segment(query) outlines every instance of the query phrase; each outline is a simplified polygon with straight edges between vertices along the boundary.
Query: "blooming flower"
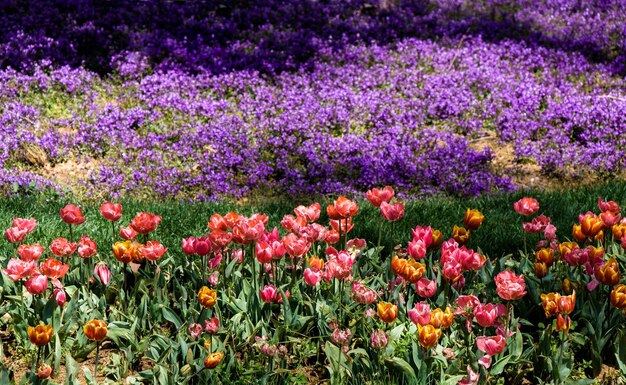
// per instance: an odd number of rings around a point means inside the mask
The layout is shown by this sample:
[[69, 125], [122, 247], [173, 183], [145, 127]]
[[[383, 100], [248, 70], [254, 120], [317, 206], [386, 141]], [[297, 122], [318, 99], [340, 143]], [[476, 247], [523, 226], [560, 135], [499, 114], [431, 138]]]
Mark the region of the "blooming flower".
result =
[[93, 256], [97, 253], [97, 247], [95, 241], [88, 237], [84, 235], [83, 237], [82, 235], [78, 244], [78, 255], [82, 258], [89, 258]]
[[113, 203], [107, 201], [102, 204], [100, 208], [100, 213], [106, 220], [114, 222], [120, 219], [122, 215], [122, 205], [118, 203]]
[[40, 347], [44, 346], [48, 344], [51, 338], [54, 331], [51, 325], [46, 325], [41, 322], [35, 327], [28, 326], [28, 335], [31, 342], [32, 343], [37, 346]]
[[40, 244], [28, 245], [23, 244], [18, 247], [18, 253], [21, 259], [25, 261], [35, 261], [40, 258], [44, 250], [44, 249]]
[[108, 331], [108, 327], [106, 323], [102, 320], [95, 319], [86, 323], [83, 329], [84, 333], [90, 340], [98, 342], [106, 338]]
[[498, 274], [494, 279], [498, 295], [505, 300], [516, 300], [522, 298], [526, 293], [526, 287], [523, 275], [517, 276], [509, 269]]
[[64, 238], [57, 238], [52, 241], [50, 246], [50, 250], [55, 256], [60, 257], [66, 257], [72, 254], [76, 251], [78, 245], [74, 242], [70, 242]]
[[376, 207], [380, 207], [383, 202], [389, 203], [394, 196], [395, 192], [391, 186], [386, 186], [382, 189], [374, 188], [366, 192], [366, 198], [372, 205]]
[[12, 280], [15, 281], [31, 276], [34, 272], [36, 268], [36, 261], [24, 261], [20, 259], [15, 258], [11, 258], [7, 264], [7, 268], [2, 271]]
[[130, 225], [137, 233], [145, 235], [155, 231], [158, 225], [161, 221], [162, 217], [151, 213], [143, 212], [138, 212], [133, 220], [132, 220]]
[[404, 204], [399, 202], [392, 204], [383, 201], [380, 206], [380, 210], [383, 217], [388, 221], [393, 222], [399, 220], [404, 217]]
[[79, 225], [85, 222], [86, 218], [83, 215], [82, 210], [78, 207], [72, 204], [68, 204], [63, 208], [60, 209], [60, 215], [62, 220], [66, 223], [72, 225]]
[[516, 213], [525, 216], [529, 216], [535, 214], [539, 208], [539, 204], [537, 200], [533, 198], [525, 197], [514, 203], [513, 207]]
[[53, 258], [47, 258], [44, 262], [40, 263], [39, 268], [40, 272], [45, 275], [49, 278], [54, 279], [61, 279], [69, 270], [70, 265], [65, 264], [60, 261]]
[[377, 305], [377, 312], [380, 319], [384, 322], [389, 323], [393, 322], [396, 318], [398, 313], [398, 309], [396, 305], [390, 303], [384, 302], [379, 302]]

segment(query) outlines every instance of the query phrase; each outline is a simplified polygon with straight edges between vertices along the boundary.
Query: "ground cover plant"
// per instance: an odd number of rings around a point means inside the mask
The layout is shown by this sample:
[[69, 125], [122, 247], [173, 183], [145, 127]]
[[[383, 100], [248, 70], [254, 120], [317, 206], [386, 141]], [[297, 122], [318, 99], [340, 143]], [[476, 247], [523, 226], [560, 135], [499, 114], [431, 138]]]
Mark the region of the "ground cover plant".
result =
[[145, 2], [108, 8], [91, 2], [3, 2], [0, 102], [1, 183], [7, 190], [69, 186], [82, 193], [118, 196], [126, 192], [139, 196], [209, 199], [246, 195], [261, 190], [266, 194], [352, 193], [387, 183], [413, 196], [441, 193], [469, 195], [514, 189], [516, 185], [539, 187], [562, 178], [595, 178], [624, 174], [624, 29], [624, 2], [535, 1], [461, 2], [293, 2], [280, 5], [271, 2], [195, 3]]
[[[12, 357], [2, 362], [2, 380], [10, 383], [14, 359], [33, 367], [20, 378], [27, 383], [119, 382], [134, 383], [214, 383], [286, 382], [461, 383], [524, 382], [592, 383], [595, 376], [619, 384], [618, 368], [623, 367], [623, 290], [620, 273], [624, 263], [623, 228], [619, 205], [597, 195], [607, 192], [625, 196], [623, 183], [565, 192], [536, 194], [537, 200], [522, 195], [434, 201], [426, 205], [438, 211], [437, 203], [456, 213], [438, 230], [416, 221], [420, 202], [403, 204], [389, 187], [369, 191], [366, 199], [335, 198], [296, 207], [283, 216], [290, 204], [268, 206], [270, 217], [259, 213], [252, 207], [223, 204], [191, 205], [183, 203], [85, 203], [82, 209], [67, 202], [69, 197], [37, 196], [7, 200], [1, 215], [5, 229], [2, 247], [6, 257], [2, 277], [3, 330], [11, 336], [2, 351]], [[497, 239], [498, 216], [515, 217], [512, 228], [518, 249], [514, 254], [486, 256], [477, 240], [482, 230]], [[578, 211], [565, 226], [557, 228], [545, 214]], [[353, 238], [359, 227], [369, 225], [375, 228], [369, 239]], [[378, 246], [389, 236], [398, 247]], [[486, 206], [480, 210], [467, 208], [465, 202]], [[79, 374], [77, 362], [90, 358]], [[130, 208], [163, 212], [136, 212]], [[103, 351], [105, 360], [96, 364]]]

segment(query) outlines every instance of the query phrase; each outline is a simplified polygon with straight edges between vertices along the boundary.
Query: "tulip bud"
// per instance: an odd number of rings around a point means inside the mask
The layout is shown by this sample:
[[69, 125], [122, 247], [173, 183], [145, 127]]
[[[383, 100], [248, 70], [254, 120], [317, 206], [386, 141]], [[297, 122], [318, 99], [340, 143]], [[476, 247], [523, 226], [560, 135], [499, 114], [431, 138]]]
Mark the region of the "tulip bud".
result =
[[468, 208], [465, 214], [464, 218], [464, 222], [465, 228], [470, 229], [468, 230], [474, 231], [478, 229], [481, 225], [484, 219], [484, 215], [480, 211], [473, 209]]
[[57, 303], [59, 307], [63, 307], [64, 304], [67, 300], [66, 294], [64, 290], [62, 289], [56, 288], [55, 290], [54, 288], [53, 294]]
[[44, 380], [49, 378], [51, 374], [52, 370], [51, 366], [47, 364], [43, 363], [38, 369], [37, 374], [38, 378]]
[[211, 354], [205, 358], [204, 363], [205, 368], [210, 369], [217, 367], [224, 357], [223, 353], [220, 352], [216, 352]]
[[442, 244], [443, 240], [441, 231], [433, 228], [432, 233], [432, 242], [429, 246], [430, 249], [434, 249], [438, 247]]
[[557, 317], [556, 326], [555, 330], [558, 331], [563, 331], [567, 334], [568, 334], [571, 326], [571, 318], [566, 315], [564, 316], [560, 314]]
[[94, 275], [98, 277], [101, 282], [106, 286], [110, 283], [111, 278], [111, 274], [110, 271], [107, 266], [104, 262], [98, 262], [94, 267]]
[[455, 225], [454, 224], [452, 237], [459, 245], [463, 245], [467, 243], [469, 240], [471, 234], [470, 230]]

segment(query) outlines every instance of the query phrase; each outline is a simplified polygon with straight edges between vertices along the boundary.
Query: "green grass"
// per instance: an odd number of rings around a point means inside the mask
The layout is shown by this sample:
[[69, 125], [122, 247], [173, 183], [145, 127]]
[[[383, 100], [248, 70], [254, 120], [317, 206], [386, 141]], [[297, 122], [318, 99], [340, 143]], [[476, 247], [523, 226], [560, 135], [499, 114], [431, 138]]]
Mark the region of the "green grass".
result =
[[[410, 229], [418, 225], [429, 225], [442, 230], [445, 239], [449, 239], [453, 224], [461, 225], [466, 208], [477, 208], [485, 214], [484, 224], [473, 234], [468, 246], [475, 249], [480, 248], [488, 257], [497, 258], [523, 249], [523, 238], [520, 216], [513, 211], [512, 204], [524, 195], [535, 197], [540, 203], [540, 212], [550, 217], [557, 228], [557, 237], [562, 241], [571, 237], [572, 224], [577, 221], [578, 214], [588, 211], [598, 212], [597, 197], [615, 201], [622, 206], [626, 204], [626, 181], [615, 181], [597, 186], [547, 192], [532, 191], [468, 198], [435, 197], [423, 200], [407, 201], [405, 217], [396, 223], [389, 223], [383, 220], [378, 210], [364, 200], [359, 202], [360, 210], [354, 220], [355, 226], [351, 236], [367, 239], [372, 245], [377, 243], [379, 228], [382, 224], [382, 242], [389, 250], [396, 244], [406, 245], [411, 236]], [[293, 214], [293, 208], [298, 204], [311, 204], [315, 199], [304, 200], [277, 199], [243, 205], [230, 202], [199, 203], [195, 204], [175, 201], [141, 201], [126, 199], [120, 202], [124, 207], [124, 216], [115, 226], [127, 225], [137, 211], [149, 211], [163, 216], [163, 220], [153, 237], [168, 246], [171, 252], [182, 253], [181, 239], [190, 235], [199, 236], [206, 232], [208, 219], [214, 213], [224, 214], [232, 210], [245, 215], [259, 212], [268, 214], [270, 218], [269, 229], [278, 225], [284, 214]], [[0, 199], [0, 229], [9, 228], [13, 217], [35, 217], [39, 224], [35, 232], [27, 237], [25, 243], [40, 243], [46, 248], [55, 237], [68, 237], [68, 227], [60, 220], [59, 209], [68, 203], [80, 204], [88, 221], [75, 229], [75, 236], [86, 234], [105, 246], [110, 242], [111, 225], [99, 215], [99, 203], [49, 194], [35, 194], [27, 196]], [[0, 259], [5, 261], [16, 254], [14, 246], [3, 240], [0, 244]], [[539, 236], [530, 236], [528, 245], [531, 249]], [[331, 199], [320, 198], [323, 210]], [[327, 225], [327, 219], [324, 212], [320, 222]]]

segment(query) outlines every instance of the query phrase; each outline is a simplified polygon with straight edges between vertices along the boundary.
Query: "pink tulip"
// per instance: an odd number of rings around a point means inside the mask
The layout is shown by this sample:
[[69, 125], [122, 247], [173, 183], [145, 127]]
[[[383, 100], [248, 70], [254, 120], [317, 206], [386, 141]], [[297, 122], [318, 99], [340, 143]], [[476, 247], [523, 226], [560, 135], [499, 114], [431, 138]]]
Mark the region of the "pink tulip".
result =
[[430, 306], [427, 302], [420, 302], [416, 303], [414, 308], [408, 311], [408, 317], [414, 324], [424, 326], [430, 324], [431, 315]]
[[259, 293], [260, 297], [263, 302], [275, 302], [277, 301], [277, 297], [281, 296], [280, 295], [278, 291], [274, 285], [270, 284], [271, 285], [267, 285], [262, 289], [261, 289]]
[[6, 240], [10, 242], [11, 243], [19, 243], [23, 241], [28, 233], [29, 232], [25, 229], [14, 226], [6, 230], [4, 234]]
[[315, 271], [309, 268], [306, 268], [303, 275], [303, 279], [306, 284], [312, 286], [316, 286], [317, 284], [321, 279], [321, 272], [319, 271]]
[[196, 254], [200, 256], [204, 256], [210, 253], [212, 249], [212, 246], [210, 238], [206, 237], [202, 236], [204, 237], [196, 238], [193, 244], [194, 249], [195, 253]]
[[27, 234], [33, 232], [37, 225], [37, 221], [33, 218], [25, 219], [27, 218], [14, 218], [13, 223], [13, 227], [16, 227], [23, 230], [26, 230]]
[[78, 249], [78, 255], [82, 258], [89, 258], [93, 256], [97, 253], [97, 247], [95, 241], [85, 235], [80, 238]]
[[490, 327], [494, 325], [496, 321], [499, 316], [506, 312], [506, 307], [502, 304], [495, 305], [490, 303], [488, 304], [481, 304], [477, 305], [474, 309], [474, 315], [478, 324], [483, 327]]
[[53, 294], [57, 303], [59, 307], [61, 307], [66, 303], [67, 299], [66, 292], [62, 289], [57, 288], [53, 290]]
[[458, 250], [461, 252], [460, 257], [461, 263], [464, 270], [478, 271], [485, 265], [486, 261], [486, 257], [485, 257], [474, 251], [465, 249], [465, 246]]
[[486, 355], [478, 362], [486, 368], [489, 368], [491, 364], [491, 357], [495, 355], [499, 354], [503, 352], [506, 345], [506, 339], [500, 335], [496, 335], [498, 336], [488, 337], [483, 336], [476, 338], [476, 342], [478, 349], [482, 352]]
[[550, 224], [546, 226], [546, 227], [544, 230], [544, 237], [545, 237], [547, 241], [551, 241], [556, 240], [556, 228], [554, 225]]
[[246, 253], [243, 249], [235, 249], [237, 250], [233, 250], [231, 254], [231, 260], [234, 259], [238, 260], [237, 261], [236, 263], [241, 264]]
[[376, 350], [380, 350], [386, 347], [388, 343], [389, 337], [389, 335], [382, 330], [378, 330], [374, 331], [371, 335], [370, 342], [370, 346]]
[[425, 298], [429, 298], [435, 295], [437, 291], [437, 285], [435, 280], [429, 280], [426, 278], [422, 278], [417, 282], [416, 289], [418, 295]]
[[207, 266], [211, 269], [217, 268], [220, 264], [222, 260], [222, 252], [216, 252], [214, 255], [214, 257], [207, 260]]
[[195, 323], [191, 323], [188, 328], [190, 334], [193, 339], [195, 339], [202, 334], [203, 330], [203, 328], [201, 324]]
[[358, 281], [354, 281], [351, 290], [353, 299], [358, 303], [365, 304], [370, 304], [376, 301], [377, 295], [375, 291], [366, 286], [362, 283]]
[[291, 233], [283, 238], [283, 244], [287, 254], [293, 258], [300, 257], [304, 256], [310, 249], [311, 245], [306, 239], [298, 237], [296, 234]]
[[619, 223], [621, 217], [619, 213], [614, 213], [610, 211], [607, 211], [600, 214], [600, 217], [605, 226], [605, 227], [609, 228], [613, 226], [614, 225]]
[[212, 286], [217, 286], [219, 279], [219, 271], [218, 273], [217, 271], [208, 276], [208, 283]]
[[110, 283], [111, 278], [111, 274], [110, 271], [107, 266], [104, 262], [98, 262], [94, 267], [94, 275], [98, 277], [101, 282], [106, 286]]
[[138, 234], [138, 233], [133, 227], [129, 225], [130, 226], [124, 227], [120, 226], [120, 230], [119, 233], [120, 237], [126, 240], [133, 240]]
[[523, 223], [523, 228], [526, 233], [539, 233], [544, 232], [548, 225], [549, 226], [551, 221], [550, 218], [543, 215], [541, 215], [535, 218], [534, 218], [529, 222]]
[[25, 261], [35, 261], [40, 258], [43, 253], [44, 249], [41, 245], [37, 244], [31, 245], [27, 245], [23, 244], [18, 247], [18, 253], [21, 259]]
[[415, 228], [411, 230], [413, 240], [422, 240], [427, 248], [432, 244], [433, 238], [433, 232], [431, 227], [429, 226], [421, 227], [423, 226], [416, 226]]
[[36, 268], [36, 261], [25, 261], [15, 258], [9, 260], [7, 267], [3, 272], [12, 280], [15, 281], [31, 276], [34, 272]]
[[319, 219], [321, 210], [320, 204], [316, 202], [307, 207], [302, 205], [295, 208], [294, 212], [297, 216], [305, 218], [309, 222], [314, 222]]
[[38, 274], [32, 275], [32, 277], [25, 281], [25, 287], [27, 288], [28, 292], [34, 295], [44, 293], [48, 286], [48, 278], [44, 275]]
[[427, 247], [424, 241], [420, 239], [414, 239], [408, 243], [408, 253], [413, 259], [418, 260], [419, 260], [425, 257], [427, 249]]
[[205, 331], [210, 334], [215, 334], [219, 331], [220, 325], [219, 319], [216, 317], [212, 317], [210, 321], [209, 320], [205, 320]]
[[619, 206], [616, 202], [612, 201], [603, 201], [601, 197], [599, 197], [598, 200], [598, 205], [599, 209], [603, 212], [608, 212], [617, 213], [621, 210]]
[[122, 205], [118, 203], [105, 202], [101, 205], [100, 210], [101, 214], [105, 219], [113, 222], [117, 221], [121, 218], [122, 214]]
[[533, 198], [525, 197], [517, 201], [513, 206], [515, 212], [519, 214], [524, 216], [528, 216], [532, 215], [537, 212], [539, 208], [539, 204], [537, 200]]
[[181, 240], [183, 241], [182, 242], [182, 247], [185, 254], [190, 255], [194, 255], [195, 253], [195, 246], [194, 246], [196, 238], [192, 236]]
[[364, 250], [367, 246], [366, 239], [355, 238], [354, 239], [350, 239], [346, 244], [346, 249], [351, 250], [349, 249], [354, 249], [360, 251]]
[[263, 264], [271, 262], [274, 256], [272, 246], [268, 243], [260, 239], [256, 244], [255, 249], [255, 256], [259, 263]]
[[526, 287], [523, 275], [517, 276], [509, 269], [498, 274], [494, 279], [498, 295], [505, 300], [516, 300], [522, 298], [526, 293]]
[[372, 205], [376, 207], [380, 207], [383, 202], [387, 203], [391, 201], [395, 194], [394, 189], [390, 186], [386, 186], [382, 189], [374, 188], [366, 192], [366, 198]]
[[470, 365], [468, 365], [467, 368], [468, 374], [461, 379], [458, 383], [458, 385], [476, 385], [480, 379], [480, 375], [476, 373], [475, 373]]
[[381, 213], [384, 218], [388, 221], [393, 222], [403, 218], [404, 214], [404, 204], [399, 202], [395, 203], [393, 205], [383, 201], [380, 206]]

